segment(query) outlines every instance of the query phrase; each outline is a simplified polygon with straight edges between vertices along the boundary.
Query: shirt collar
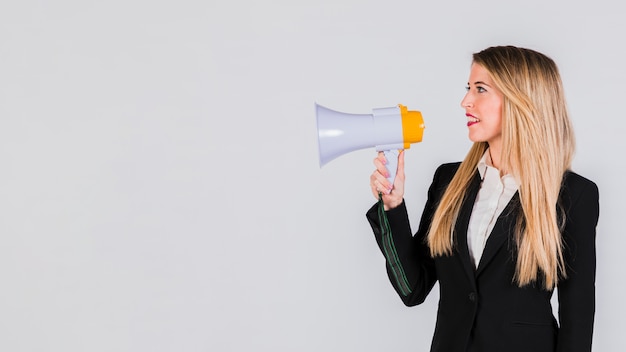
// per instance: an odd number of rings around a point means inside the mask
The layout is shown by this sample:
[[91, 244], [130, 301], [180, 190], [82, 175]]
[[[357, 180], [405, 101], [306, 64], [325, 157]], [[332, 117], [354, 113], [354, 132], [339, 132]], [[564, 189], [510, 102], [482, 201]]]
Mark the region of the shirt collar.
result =
[[[481, 180], [485, 179], [488, 167], [495, 170], [499, 170], [493, 166], [488, 147], [479, 161], [477, 165], [477, 169], [480, 175]], [[506, 183], [511, 183], [511, 187], [517, 188], [519, 187], [519, 183], [515, 177], [511, 174], [507, 174], [501, 177], [502, 181]], [[497, 171], [497, 172], [499, 176], [499, 171]]]

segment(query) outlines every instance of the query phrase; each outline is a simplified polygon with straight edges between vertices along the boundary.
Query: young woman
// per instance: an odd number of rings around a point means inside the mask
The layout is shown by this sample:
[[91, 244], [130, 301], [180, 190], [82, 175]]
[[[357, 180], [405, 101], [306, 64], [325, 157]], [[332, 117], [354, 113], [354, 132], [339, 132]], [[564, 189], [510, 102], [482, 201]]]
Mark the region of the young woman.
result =
[[[474, 143], [463, 162], [442, 165], [436, 170], [417, 232], [412, 235], [404, 202], [404, 156], [400, 152], [397, 175], [392, 186], [387, 180], [386, 160], [382, 152], [374, 161], [376, 168], [370, 179], [370, 186], [379, 203], [370, 209], [367, 216], [386, 261], [390, 281], [405, 304], [411, 306], [422, 303], [436, 282], [440, 283], [440, 299], [431, 351], [457, 352], [555, 352], [591, 351], [595, 303], [595, 232], [599, 214], [598, 189], [593, 182], [569, 170], [574, 148], [574, 137], [565, 102], [561, 80], [555, 63], [543, 54], [527, 49], [508, 46], [488, 48], [474, 55], [466, 94], [460, 105], [465, 109], [470, 140]], [[558, 323], [553, 314], [550, 301], [555, 288], [558, 294]]]

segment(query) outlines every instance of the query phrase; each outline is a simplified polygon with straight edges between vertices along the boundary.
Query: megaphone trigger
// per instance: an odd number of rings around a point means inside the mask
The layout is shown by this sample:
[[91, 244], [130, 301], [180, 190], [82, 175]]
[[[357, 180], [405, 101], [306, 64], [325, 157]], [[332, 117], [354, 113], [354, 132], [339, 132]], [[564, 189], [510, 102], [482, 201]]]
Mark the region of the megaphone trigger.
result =
[[386, 168], [389, 173], [389, 177], [387, 179], [390, 183], [393, 186], [397, 172], [398, 162], [399, 150], [397, 149], [393, 149], [391, 150], [387, 150], [383, 151], [384, 154], [387, 160]]

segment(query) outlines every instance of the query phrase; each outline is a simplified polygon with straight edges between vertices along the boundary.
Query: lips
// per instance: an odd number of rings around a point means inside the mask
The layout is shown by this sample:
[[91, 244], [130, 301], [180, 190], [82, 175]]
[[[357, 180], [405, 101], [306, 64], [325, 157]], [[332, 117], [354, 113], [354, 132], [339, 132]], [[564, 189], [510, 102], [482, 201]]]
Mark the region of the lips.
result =
[[467, 113], [466, 114], [466, 115], [468, 119], [467, 125], [468, 127], [473, 125], [479, 122], [480, 122], [480, 120], [471, 114]]

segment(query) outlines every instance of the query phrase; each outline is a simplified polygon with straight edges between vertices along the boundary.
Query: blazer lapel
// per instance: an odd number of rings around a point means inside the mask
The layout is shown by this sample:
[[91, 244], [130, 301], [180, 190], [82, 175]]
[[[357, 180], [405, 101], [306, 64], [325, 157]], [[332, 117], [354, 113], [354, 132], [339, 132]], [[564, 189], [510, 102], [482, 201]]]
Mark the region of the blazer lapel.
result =
[[498, 218], [487, 240], [476, 272], [477, 277], [494, 257], [498, 251], [509, 238], [512, 238], [518, 214], [519, 197], [519, 193], [516, 192]]
[[475, 267], [470, 258], [467, 240], [467, 232], [470, 218], [481, 183], [480, 174], [476, 172], [469, 186], [455, 225], [454, 239], [457, 244], [457, 251], [464, 268], [472, 285], [475, 285]]

